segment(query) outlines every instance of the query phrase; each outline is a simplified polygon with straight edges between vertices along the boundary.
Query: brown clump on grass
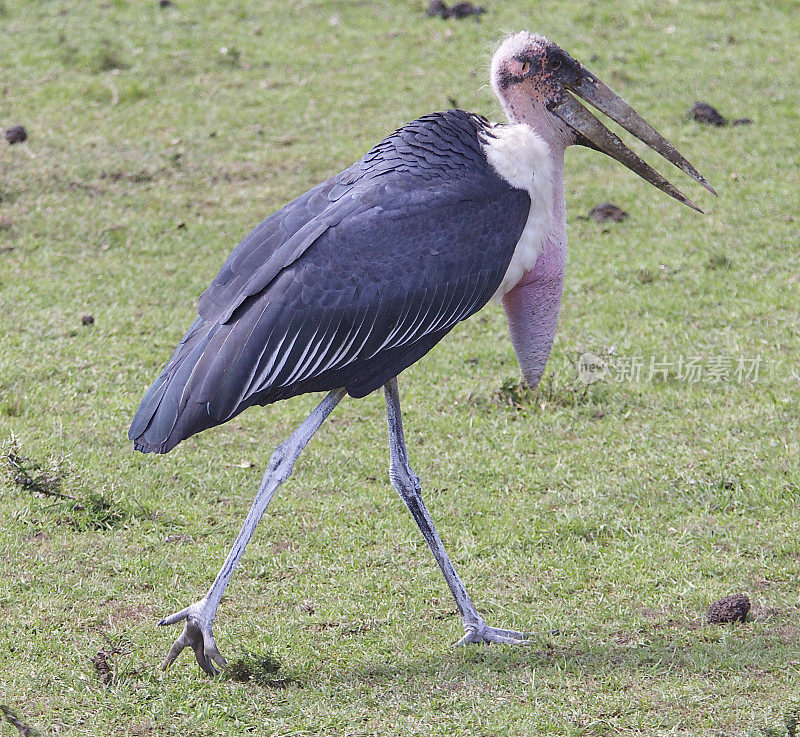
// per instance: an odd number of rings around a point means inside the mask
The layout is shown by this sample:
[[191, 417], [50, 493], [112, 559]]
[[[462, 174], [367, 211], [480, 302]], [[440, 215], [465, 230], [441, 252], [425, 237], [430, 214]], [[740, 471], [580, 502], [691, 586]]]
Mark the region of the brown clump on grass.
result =
[[611, 221], [616, 222], [621, 222], [630, 216], [630, 215], [616, 204], [607, 202], [598, 205], [594, 207], [589, 211], [589, 215], [595, 222], [600, 223]]
[[746, 594], [739, 593], [724, 597], [712, 603], [708, 608], [706, 615], [706, 621], [710, 624], [722, 624], [736, 622], [744, 622], [751, 607], [750, 600]]
[[727, 125], [728, 121], [724, 116], [719, 113], [717, 109], [707, 103], [698, 101], [693, 104], [689, 111], [689, 115], [696, 121], [720, 127]]
[[10, 127], [5, 130], [4, 135], [9, 145], [25, 142], [28, 137], [26, 129], [21, 125], [16, 125]]
[[456, 19], [461, 19], [472, 15], [479, 16], [486, 12], [485, 8], [474, 5], [472, 2], [461, 2], [449, 7], [441, 0], [431, 0], [427, 14], [430, 17], [439, 17], [443, 19], [455, 18]]
[[99, 650], [91, 659], [99, 679], [103, 685], [109, 685], [113, 680], [113, 670], [108, 662], [108, 655], [110, 655], [103, 650]]

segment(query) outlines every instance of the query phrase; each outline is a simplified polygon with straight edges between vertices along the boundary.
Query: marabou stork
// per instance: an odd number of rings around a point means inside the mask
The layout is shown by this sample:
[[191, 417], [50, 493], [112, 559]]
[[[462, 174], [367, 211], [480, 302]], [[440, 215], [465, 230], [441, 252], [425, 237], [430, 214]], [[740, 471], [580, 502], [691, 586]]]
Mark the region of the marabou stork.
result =
[[396, 375], [423, 356], [457, 324], [480, 310], [493, 297], [503, 302], [512, 341], [525, 381], [532, 387], [538, 384], [550, 351], [558, 315], [566, 257], [566, 238], [563, 158], [566, 147], [578, 143], [610, 155], [655, 186], [691, 208], [699, 208], [634, 153], [577, 101], [579, 97], [611, 118], [713, 193], [713, 188], [675, 148], [606, 85], [563, 50], [540, 35], [524, 32], [505, 38], [491, 61], [491, 84], [510, 122], [496, 125], [479, 115], [457, 110], [427, 115], [400, 128], [350, 167], [307, 192], [263, 221], [238, 245], [199, 301], [197, 318], [142, 401], [128, 433], [138, 451], [165, 453], [189, 436], [229, 420], [252, 405], [264, 405], [307, 392], [329, 391], [313, 412], [273, 454], [247, 518], [225, 562], [205, 597], [158, 624], [186, 623], [161, 666], [166, 668], [188, 644], [202, 669], [211, 674], [226, 664], [214, 641], [212, 626], [221, 597], [266, 507], [310, 438], [346, 394], [359, 398], [383, 386], [387, 408], [391, 482], [416, 521], [456, 601], [466, 633], [458, 643], [521, 643], [525, 634], [488, 626], [476, 609], [450, 561], [420, 494], [420, 482], [409, 465], [401, 418]]

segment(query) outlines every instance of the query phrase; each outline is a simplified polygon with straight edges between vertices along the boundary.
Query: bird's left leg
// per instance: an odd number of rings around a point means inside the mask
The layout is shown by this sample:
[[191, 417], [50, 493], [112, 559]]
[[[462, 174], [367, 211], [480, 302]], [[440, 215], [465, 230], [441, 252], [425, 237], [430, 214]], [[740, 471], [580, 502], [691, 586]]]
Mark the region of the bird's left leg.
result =
[[328, 416], [345, 395], [345, 389], [339, 389], [330, 392], [290, 437], [274, 451], [258, 491], [239, 534], [221, 569], [205, 597], [186, 608], [161, 620], [158, 625], [171, 625], [185, 620], [186, 624], [180, 636], [176, 639], [162, 665], [165, 671], [185, 647], [190, 646], [194, 651], [197, 662], [206, 673], [214, 676], [217, 672], [216, 667], [226, 668], [226, 661], [217, 648], [212, 631], [213, 622], [221, 599], [239, 561], [263, 514], [278, 488], [290, 476], [294, 464], [303, 449]]
[[419, 479], [410, 467], [403, 431], [397, 381], [395, 377], [384, 385], [390, 448], [390, 477], [393, 485], [414, 518], [435, 558], [455, 599], [466, 633], [457, 644], [478, 643], [495, 643], [518, 644], [524, 643], [528, 637], [524, 633], [496, 628], [488, 626], [476, 609], [452, 564], [421, 497], [421, 485]]

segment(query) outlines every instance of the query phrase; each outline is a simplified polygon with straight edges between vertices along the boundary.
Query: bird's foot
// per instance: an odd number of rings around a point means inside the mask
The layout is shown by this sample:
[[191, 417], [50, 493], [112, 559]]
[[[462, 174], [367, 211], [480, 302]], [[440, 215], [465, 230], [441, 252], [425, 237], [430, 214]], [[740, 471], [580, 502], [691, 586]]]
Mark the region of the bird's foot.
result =
[[181, 634], [174, 642], [161, 667], [165, 671], [178, 656], [185, 647], [189, 646], [193, 649], [197, 662], [203, 671], [213, 676], [218, 674], [220, 669], [227, 669], [227, 663], [217, 648], [212, 631], [212, 627], [215, 611], [208, 604], [205, 598], [186, 608], [161, 620], [158, 624], [162, 626], [175, 624], [185, 620], [186, 624]]
[[529, 636], [521, 632], [491, 627], [481, 620], [477, 623], [464, 624], [466, 633], [455, 645], [463, 645], [475, 643], [480, 644], [488, 644], [492, 643], [507, 644], [526, 644], [529, 640]]

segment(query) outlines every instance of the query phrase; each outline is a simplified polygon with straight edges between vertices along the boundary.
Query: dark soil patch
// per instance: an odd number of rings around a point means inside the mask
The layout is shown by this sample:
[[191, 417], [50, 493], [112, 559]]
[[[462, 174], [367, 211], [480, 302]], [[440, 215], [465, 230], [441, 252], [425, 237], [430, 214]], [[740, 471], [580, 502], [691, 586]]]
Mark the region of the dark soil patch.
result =
[[119, 182], [123, 181], [135, 184], [148, 183], [154, 181], [158, 175], [162, 174], [162, 171], [153, 172], [145, 170], [141, 170], [136, 172], [111, 171], [111, 172], [102, 171], [100, 175], [100, 179], [107, 180], [114, 182]]
[[377, 623], [373, 622], [369, 622], [355, 621], [351, 622], [337, 621], [321, 621], [309, 625], [309, 628], [315, 631], [324, 631], [330, 629], [337, 629], [339, 634], [345, 635], [365, 633], [375, 628]]

